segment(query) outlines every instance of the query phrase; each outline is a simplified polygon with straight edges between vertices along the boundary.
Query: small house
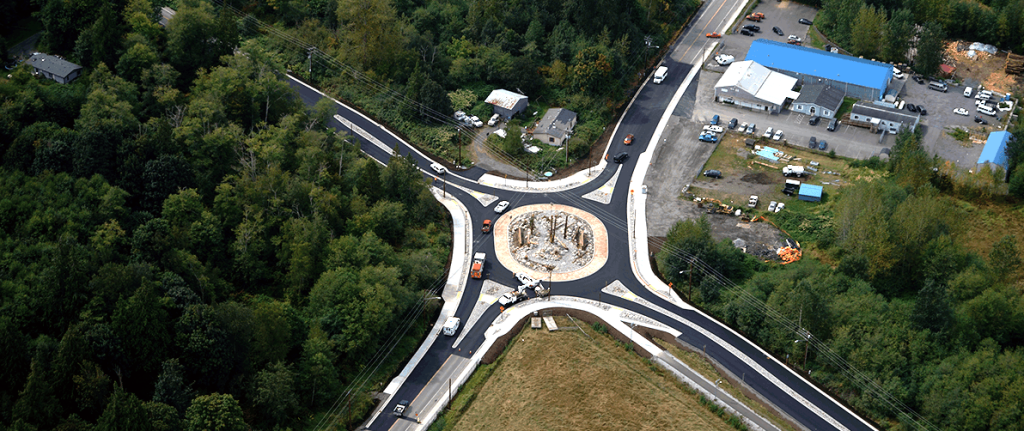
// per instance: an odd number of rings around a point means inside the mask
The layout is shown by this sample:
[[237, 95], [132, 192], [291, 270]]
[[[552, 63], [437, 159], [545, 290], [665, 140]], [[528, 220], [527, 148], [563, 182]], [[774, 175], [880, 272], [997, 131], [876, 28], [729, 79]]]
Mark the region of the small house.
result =
[[809, 202], [820, 202], [822, 197], [823, 187], [818, 185], [813, 185], [804, 183], [800, 185], [798, 195], [798, 199]]
[[920, 114], [872, 103], [857, 102], [853, 106], [850, 118], [851, 121], [861, 124], [869, 124], [873, 132], [879, 130], [892, 134], [896, 134], [905, 128], [912, 131], [917, 127], [920, 119]]
[[510, 119], [516, 114], [525, 110], [528, 104], [528, 97], [524, 95], [502, 89], [496, 89], [491, 92], [485, 100], [485, 103], [493, 105], [493, 112], [506, 119]]
[[63, 84], [69, 83], [79, 76], [83, 67], [52, 55], [41, 53], [35, 53], [25, 62], [34, 68], [34, 73]]
[[842, 89], [828, 85], [816, 84], [802, 86], [799, 97], [790, 105], [790, 110], [813, 116], [818, 116], [824, 118], [835, 118], [836, 114], [843, 102], [845, 93]]
[[577, 114], [567, 109], [559, 108], [551, 108], [545, 114], [538, 124], [533, 133], [534, 138], [552, 146], [562, 146], [570, 136], [574, 127], [577, 122]]

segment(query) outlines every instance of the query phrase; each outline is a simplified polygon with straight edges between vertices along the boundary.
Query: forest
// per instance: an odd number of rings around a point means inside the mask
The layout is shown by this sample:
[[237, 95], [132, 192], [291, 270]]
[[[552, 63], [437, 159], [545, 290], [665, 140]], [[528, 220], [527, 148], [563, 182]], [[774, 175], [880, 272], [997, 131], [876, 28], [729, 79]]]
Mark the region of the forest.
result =
[[[21, 66], [0, 80], [0, 370], [0, 430], [233, 430], [307, 428], [322, 419], [343, 427], [360, 420], [370, 404], [368, 392], [387, 379], [416, 348], [440, 305], [425, 299], [442, 284], [451, 246], [450, 218], [430, 192], [421, 173], [412, 162], [398, 156], [385, 167], [360, 155], [358, 147], [325, 126], [335, 107], [326, 99], [311, 109], [302, 104], [282, 77], [286, 66], [279, 54], [258, 41], [240, 39], [237, 20], [205, 2], [184, 3], [167, 29], [157, 26], [155, 6], [147, 0], [120, 2], [49, 2], [43, 5], [44, 19], [71, 20], [47, 28], [46, 47], [86, 66], [84, 75], [67, 86], [32, 76], [30, 67]], [[380, 362], [373, 356], [384, 343], [395, 343], [393, 354]], [[325, 418], [325, 413], [340, 399], [344, 408]], [[52, 7], [83, 7], [46, 15]]]
[[[966, 210], [993, 197], [963, 197], [943, 171], [932, 169], [943, 162], [930, 157], [920, 145], [920, 133], [901, 133], [889, 162], [880, 164], [888, 172], [884, 179], [850, 185], [818, 206], [801, 211], [799, 201], [773, 217], [780, 227], [805, 245], [804, 260], [783, 267], [763, 263], [739, 251], [727, 240], [715, 244], [707, 219], [681, 222], [671, 230], [657, 259], [659, 267], [685, 298], [690, 259], [697, 257], [705, 266], [693, 271], [693, 302], [751, 338], [793, 367], [809, 371], [813, 379], [888, 430], [932, 429], [985, 430], [1018, 430], [1024, 428], [1024, 303], [1019, 238], [1005, 234], [984, 251], [966, 248], [967, 223], [979, 223]], [[1019, 200], [1007, 203], [1019, 209]]]

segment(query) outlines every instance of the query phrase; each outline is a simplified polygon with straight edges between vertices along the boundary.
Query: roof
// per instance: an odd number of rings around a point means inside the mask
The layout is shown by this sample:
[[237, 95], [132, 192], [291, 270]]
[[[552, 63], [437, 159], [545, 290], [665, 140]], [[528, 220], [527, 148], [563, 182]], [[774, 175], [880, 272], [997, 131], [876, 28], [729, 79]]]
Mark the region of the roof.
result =
[[165, 6], [166, 7], [161, 7], [161, 17], [159, 21], [159, 24], [164, 27], [168, 25], [170, 20], [177, 14], [175, 10]]
[[576, 112], [561, 108], [551, 108], [545, 114], [534, 131], [534, 133], [540, 133], [560, 138], [564, 137], [571, 128], [570, 124], [577, 116]]
[[953, 73], [956, 69], [954, 66], [946, 64], [941, 64], [939, 65], [940, 71], [944, 74], [949, 75]]
[[834, 111], [838, 110], [844, 100], [845, 92], [838, 88], [826, 85], [818, 84], [809, 84], [802, 87], [800, 91], [800, 95], [795, 101], [795, 103], [803, 103], [814, 104]]
[[824, 78], [879, 90], [879, 94], [884, 93], [887, 85], [892, 76], [892, 65], [811, 48], [763, 39], [753, 40], [745, 60], [752, 60], [771, 68], [790, 71], [806, 75]]
[[1008, 162], [1005, 149], [1008, 142], [1012, 137], [1011, 133], [1007, 131], [999, 131], [990, 133], [982, 152], [977, 163], [993, 163], [1004, 166], [1004, 168], [1008, 166]]
[[799, 189], [798, 195], [803, 196], [807, 196], [821, 198], [823, 190], [822, 186], [803, 183]]
[[527, 96], [506, 90], [502, 89], [496, 89], [491, 92], [485, 100], [486, 103], [498, 106], [507, 109], [514, 109], [519, 100], [527, 99]]
[[899, 109], [886, 107], [869, 103], [858, 102], [853, 105], [852, 112], [856, 114], [879, 119], [912, 125], [915, 125], [919, 118], [920, 114], [913, 114]]
[[759, 99], [767, 101], [777, 105], [782, 105], [786, 98], [796, 99], [800, 94], [792, 91], [797, 82], [795, 78], [773, 71], [753, 61], [743, 61], [732, 63], [715, 86], [715, 88], [736, 86]]
[[778, 150], [771, 147], [762, 147], [762, 149], [756, 152], [757, 155], [768, 160], [773, 162], [777, 162], [780, 158], [774, 154], [779, 152]]
[[25, 62], [35, 68], [61, 77], [68, 77], [73, 71], [81, 69], [83, 67], [78, 65], [48, 54], [40, 53], [35, 53]]

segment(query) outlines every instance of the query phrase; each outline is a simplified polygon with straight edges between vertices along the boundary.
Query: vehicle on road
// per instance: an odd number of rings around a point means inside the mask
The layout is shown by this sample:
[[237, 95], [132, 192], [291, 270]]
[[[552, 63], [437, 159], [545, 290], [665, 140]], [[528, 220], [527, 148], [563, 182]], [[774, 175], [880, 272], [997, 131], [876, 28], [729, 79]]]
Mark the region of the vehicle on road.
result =
[[782, 139], [783, 135], [783, 131], [779, 130], [777, 130], [774, 135], [772, 139], [775, 141], [778, 141]]
[[968, 110], [967, 109], [958, 107], [953, 109], [953, 113], [964, 116], [968, 116], [969, 114]]
[[774, 28], [773, 26], [773, 32], [780, 36], [784, 36], [785, 35], [784, 33], [779, 27], [775, 26]]
[[710, 32], [712, 33], [706, 33], [706, 37], [709, 38], [720, 38], [723, 36], [719, 33], [715, 32]]
[[431, 169], [435, 171], [438, 175], [443, 175], [447, 173], [447, 172], [446, 168], [442, 165], [436, 162], [430, 164]]
[[720, 121], [720, 116], [717, 114], [715, 114], [712, 118], [710, 124], [713, 125], [718, 125]]
[[705, 176], [711, 178], [721, 178], [722, 176], [721, 172], [717, 170], [707, 170], [702, 174]]
[[805, 170], [803, 166], [793, 165], [788, 165], [782, 169], [782, 171], [786, 177], [802, 177], [806, 176], [807, 172]]
[[780, 212], [785, 206], [785, 204], [781, 202], [779, 203], [778, 203], [774, 211], [776, 213]]
[[736, 118], [732, 118], [728, 124], [728, 128], [730, 129], [734, 129], [737, 127], [738, 121]]
[[633, 134], [629, 134], [625, 137], [624, 142], [625, 145], [630, 145], [632, 144], [634, 139], [634, 135]]
[[755, 208], [757, 204], [759, 199], [757, 195], [751, 195], [748, 201], [748, 207], [751, 208]]
[[762, 135], [763, 138], [770, 139], [773, 135], [774, 130], [772, 127], [768, 127]]
[[620, 164], [624, 162], [628, 159], [629, 155], [625, 152], [621, 152], [613, 157], [613, 161]]
[[482, 233], [489, 233], [491, 230], [492, 224], [492, 220], [488, 219], [484, 221], [481, 229]]
[[454, 336], [458, 330], [461, 322], [460, 318], [456, 317], [449, 317], [446, 321], [442, 328], [442, 333], [447, 336]]
[[501, 201], [494, 209], [495, 213], [501, 213], [507, 209], [509, 205], [509, 201]]
[[964, 96], [967, 97], [971, 97], [973, 91], [972, 87], [966, 87], [963, 93]]
[[837, 128], [839, 124], [839, 120], [837, 119], [832, 119], [829, 123], [827, 130], [831, 132], [834, 132]]
[[498, 300], [499, 304], [503, 307], [509, 307], [514, 304], [525, 300], [530, 298], [528, 296], [525, 292], [517, 291], [513, 291], [503, 294]]
[[398, 403], [393, 411], [394, 416], [403, 417], [407, 408], [409, 404], [409, 400], [403, 400]]
[[975, 122], [983, 125], [987, 125], [988, 123], [988, 121], [979, 116], [975, 116], [974, 120]]
[[819, 150], [825, 151], [828, 147], [827, 141], [823, 140], [822, 140], [820, 141], [819, 142]]
[[769, 207], [768, 208], [768, 212], [775, 212], [775, 208], [777, 207], [778, 203], [777, 201], [770, 201]]
[[667, 66], [660, 66], [656, 71], [654, 75], [653, 82], [654, 84], [658, 84], [662, 83], [667, 76], [668, 69]]
[[470, 274], [471, 278], [478, 279], [482, 278], [486, 257], [486, 253], [480, 252], [474, 254], [474, 258], [471, 266], [471, 270]]
[[800, 24], [811, 25], [814, 23], [812, 21], [805, 18], [800, 18], [798, 21]]
[[700, 135], [699, 134], [698, 140], [703, 142], [716, 143], [718, 142], [718, 137], [713, 134], [709, 133], [705, 133]]
[[822, 118], [816, 115], [814, 116], [812, 116], [809, 121], [809, 125], [815, 126], [820, 122], [820, 118]]
[[760, 27], [756, 25], [745, 25], [741, 28], [748, 30], [752, 32], [760, 32]]
[[731, 64], [735, 61], [735, 57], [733, 55], [723, 54], [719, 54], [714, 57], [714, 59], [718, 64], [723, 66]]

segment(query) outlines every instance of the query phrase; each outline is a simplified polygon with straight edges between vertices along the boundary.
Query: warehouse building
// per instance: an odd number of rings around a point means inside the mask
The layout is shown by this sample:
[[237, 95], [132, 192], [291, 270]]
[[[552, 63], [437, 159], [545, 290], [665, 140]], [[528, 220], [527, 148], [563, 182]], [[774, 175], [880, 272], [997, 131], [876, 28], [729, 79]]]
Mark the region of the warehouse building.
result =
[[485, 100], [485, 103], [493, 105], [493, 112], [506, 119], [510, 119], [516, 114], [525, 110], [528, 104], [528, 97], [524, 95], [506, 90], [502, 89], [496, 89], [491, 92]]
[[778, 72], [773, 71], [753, 61], [734, 62], [726, 71], [715, 86], [715, 100], [719, 102], [737, 105], [758, 111], [764, 111], [777, 114], [788, 99], [795, 99], [800, 95], [792, 90], [796, 85], [797, 79]]
[[989, 134], [988, 138], [977, 163], [979, 168], [985, 164], [991, 164], [993, 168], [1000, 165], [1003, 169], [1008, 169], [1009, 165], [1009, 161], [1007, 157], [1006, 150], [1007, 145], [1013, 137], [1011, 133], [1007, 131], [997, 131]]
[[745, 60], [752, 60], [773, 70], [781, 72], [799, 79], [802, 86], [818, 84], [834, 87], [843, 91], [846, 96], [864, 100], [882, 100], [893, 74], [893, 65], [810, 48], [763, 39], [753, 40]]

